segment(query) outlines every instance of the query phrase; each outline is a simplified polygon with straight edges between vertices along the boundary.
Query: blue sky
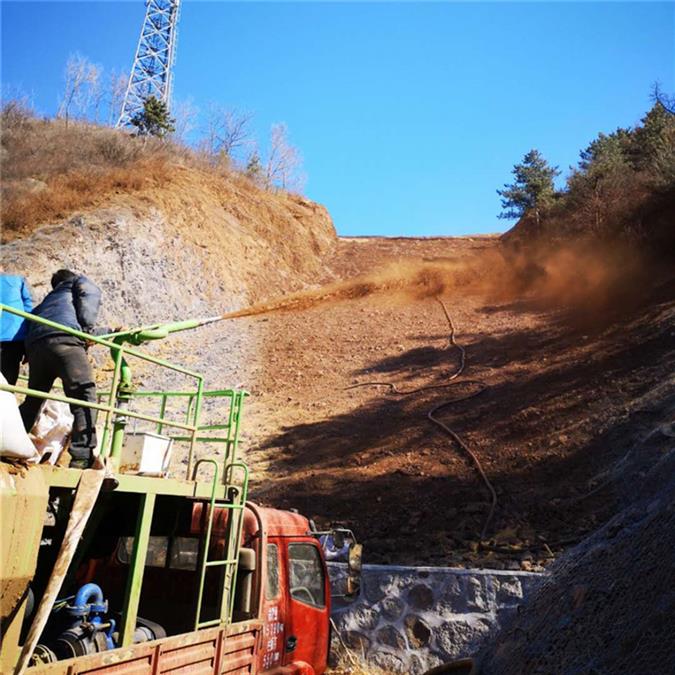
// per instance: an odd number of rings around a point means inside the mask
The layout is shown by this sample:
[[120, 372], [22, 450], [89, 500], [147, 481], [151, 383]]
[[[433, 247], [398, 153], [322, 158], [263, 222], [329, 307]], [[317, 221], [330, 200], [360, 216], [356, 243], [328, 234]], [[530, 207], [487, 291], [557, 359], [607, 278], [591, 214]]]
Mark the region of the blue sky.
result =
[[[307, 178], [306, 195], [328, 206], [340, 235], [446, 235], [500, 231], [511, 223], [496, 219], [501, 206], [495, 190], [510, 179], [510, 169], [533, 146], [565, 171], [597, 132], [635, 124], [649, 107], [650, 84], [658, 79], [667, 91], [675, 91], [675, 3], [431, 3], [207, 2], [183, 1], [174, 82], [176, 99], [192, 98], [199, 108], [211, 101], [255, 112], [255, 129], [263, 148], [272, 122], [286, 122], [292, 142], [302, 151]], [[54, 114], [66, 59], [76, 50], [107, 69], [129, 70], [144, 11], [143, 0], [120, 2], [2, 2], [2, 83], [29, 91], [39, 112]]]

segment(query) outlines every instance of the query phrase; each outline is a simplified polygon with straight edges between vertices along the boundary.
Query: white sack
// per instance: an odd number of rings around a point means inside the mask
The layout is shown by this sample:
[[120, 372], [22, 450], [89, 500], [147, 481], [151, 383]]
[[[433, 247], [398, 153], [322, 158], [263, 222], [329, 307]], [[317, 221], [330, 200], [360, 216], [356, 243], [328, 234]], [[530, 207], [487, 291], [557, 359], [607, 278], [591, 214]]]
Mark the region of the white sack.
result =
[[37, 419], [30, 433], [30, 437], [38, 451], [43, 463], [56, 464], [61, 454], [67, 445], [72, 431], [74, 419], [68, 404], [51, 400], [46, 400], [41, 408]]
[[[16, 398], [12, 392], [0, 391], [0, 456], [12, 459], [20, 459], [33, 462], [37, 462], [40, 456], [24, 429]], [[4, 384], [8, 384], [5, 378], [0, 373], [0, 381]]]

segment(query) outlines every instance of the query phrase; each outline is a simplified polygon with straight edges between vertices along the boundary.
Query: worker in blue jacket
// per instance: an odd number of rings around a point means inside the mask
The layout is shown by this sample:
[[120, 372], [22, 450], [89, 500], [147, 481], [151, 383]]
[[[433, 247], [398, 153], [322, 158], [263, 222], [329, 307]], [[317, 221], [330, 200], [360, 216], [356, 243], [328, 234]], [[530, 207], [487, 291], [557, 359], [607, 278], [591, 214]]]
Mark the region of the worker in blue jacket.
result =
[[[0, 313], [0, 370], [8, 383], [14, 385], [17, 381], [21, 364], [24, 354], [24, 338], [26, 330], [26, 324], [23, 318], [5, 311]], [[0, 274], [0, 302], [15, 309], [31, 312], [33, 303], [29, 286], [24, 277], [19, 275]]]
[[[66, 396], [95, 403], [97, 399], [94, 375], [87, 356], [87, 345], [84, 340], [43, 324], [29, 322], [25, 340], [29, 369], [29, 388], [45, 392], [50, 391], [56, 378], [61, 378]], [[95, 330], [101, 299], [101, 291], [90, 279], [66, 269], [56, 271], [51, 280], [52, 290], [34, 310], [33, 314], [85, 333], [95, 334], [109, 331], [105, 329]], [[94, 458], [93, 451], [96, 446], [96, 410], [81, 406], [71, 405], [74, 421], [70, 449], [71, 458], [70, 467], [83, 469], [92, 466]], [[30, 431], [38, 415], [42, 399], [28, 396], [20, 408], [25, 428]]]

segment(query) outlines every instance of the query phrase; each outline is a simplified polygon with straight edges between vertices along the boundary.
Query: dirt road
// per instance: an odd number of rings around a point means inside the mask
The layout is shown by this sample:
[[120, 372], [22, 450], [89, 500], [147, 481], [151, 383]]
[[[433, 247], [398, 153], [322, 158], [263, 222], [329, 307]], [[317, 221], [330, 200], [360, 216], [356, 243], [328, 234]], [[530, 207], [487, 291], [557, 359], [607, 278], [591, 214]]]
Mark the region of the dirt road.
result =
[[[457, 340], [466, 348], [467, 370], [451, 387], [398, 398], [383, 387], [348, 388], [372, 380], [392, 382], [404, 389], [443, 383], [457, 366], [458, 351], [448, 349], [448, 326], [438, 303], [432, 300], [408, 301], [371, 297], [247, 320], [260, 339], [244, 442], [254, 478], [253, 496], [264, 503], [297, 508], [322, 524], [337, 522], [353, 527], [365, 544], [368, 562], [424, 563], [538, 569], [558, 551], [600, 523], [620, 496], [614, 484], [602, 487], [608, 469], [624, 455], [630, 442], [661, 419], [675, 364], [672, 299], [657, 299], [627, 321], [609, 318], [595, 326], [571, 321], [564, 311], [539, 310], [524, 300], [497, 305], [459, 295], [445, 298], [457, 328]], [[495, 238], [409, 239], [342, 239], [332, 265], [337, 274], [345, 278], [364, 273], [400, 256], [446, 258], [497, 245]], [[489, 506], [489, 496], [474, 467], [454, 442], [427, 422], [426, 413], [435, 404], [473, 391], [462, 380], [478, 380], [488, 386], [484, 393], [446, 409], [440, 417], [457, 431], [478, 456], [498, 495], [498, 506], [488, 543], [478, 542]]]

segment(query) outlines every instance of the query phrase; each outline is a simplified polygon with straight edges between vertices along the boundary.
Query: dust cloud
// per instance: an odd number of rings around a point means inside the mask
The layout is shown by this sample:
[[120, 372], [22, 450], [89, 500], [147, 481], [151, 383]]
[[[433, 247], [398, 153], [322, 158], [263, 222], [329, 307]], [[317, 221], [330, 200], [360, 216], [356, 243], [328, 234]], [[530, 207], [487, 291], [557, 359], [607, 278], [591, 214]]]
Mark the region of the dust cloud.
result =
[[482, 297], [487, 302], [505, 302], [528, 298], [539, 302], [546, 308], [606, 309], [642, 288], [645, 277], [645, 261], [635, 252], [624, 246], [594, 247], [590, 244], [577, 243], [520, 250], [505, 246], [452, 259], [406, 259], [389, 264], [370, 274], [287, 295], [222, 315], [221, 319], [232, 319], [286, 311], [300, 310], [379, 294], [397, 298], [404, 302], [439, 296], [450, 298], [457, 293]]

